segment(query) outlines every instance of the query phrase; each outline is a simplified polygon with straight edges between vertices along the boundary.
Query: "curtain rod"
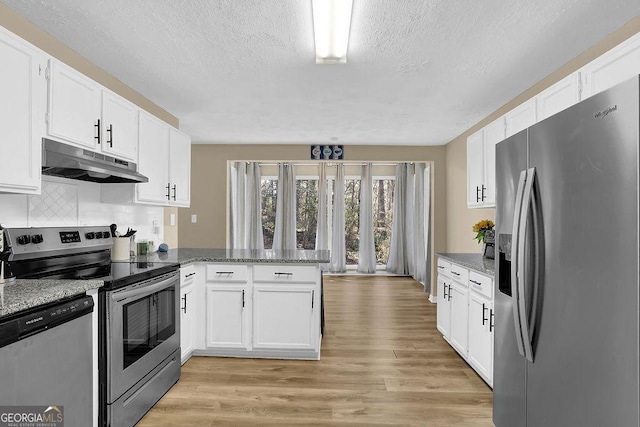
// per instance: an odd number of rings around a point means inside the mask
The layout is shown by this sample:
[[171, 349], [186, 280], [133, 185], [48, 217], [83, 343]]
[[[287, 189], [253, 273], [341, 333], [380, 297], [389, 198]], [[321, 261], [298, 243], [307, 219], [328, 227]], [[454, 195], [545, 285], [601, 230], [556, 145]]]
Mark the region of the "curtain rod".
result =
[[274, 163], [270, 162], [262, 162], [258, 161], [259, 165], [264, 166], [276, 166], [280, 163], [292, 163], [297, 166], [314, 166], [324, 164], [331, 167], [336, 166], [339, 164], [342, 164], [346, 166], [361, 166], [370, 163], [375, 166], [396, 166], [397, 164], [404, 163], [412, 164], [421, 163], [429, 163], [427, 162], [404, 162], [400, 161], [396, 162], [378, 162], [374, 161], [368, 162], [363, 161], [359, 162], [343, 161], [334, 162], [336, 161], [303, 162], [298, 162], [294, 161], [288, 162], [278, 162]]

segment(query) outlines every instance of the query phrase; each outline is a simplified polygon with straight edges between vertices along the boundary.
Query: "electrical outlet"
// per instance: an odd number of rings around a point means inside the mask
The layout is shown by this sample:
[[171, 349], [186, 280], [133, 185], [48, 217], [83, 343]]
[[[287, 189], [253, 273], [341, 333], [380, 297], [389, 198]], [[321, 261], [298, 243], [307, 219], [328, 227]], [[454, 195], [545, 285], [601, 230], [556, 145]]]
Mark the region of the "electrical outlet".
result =
[[192, 214], [191, 217], [191, 223], [197, 223], [197, 214]]

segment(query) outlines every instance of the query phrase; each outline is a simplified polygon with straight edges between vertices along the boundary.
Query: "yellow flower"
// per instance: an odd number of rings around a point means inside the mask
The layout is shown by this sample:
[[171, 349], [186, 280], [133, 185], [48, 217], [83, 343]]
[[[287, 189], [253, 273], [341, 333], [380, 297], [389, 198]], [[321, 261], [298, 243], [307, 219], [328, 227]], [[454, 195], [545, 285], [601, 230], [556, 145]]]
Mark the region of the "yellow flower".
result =
[[493, 230], [495, 226], [494, 222], [490, 220], [481, 220], [473, 226], [472, 231], [478, 234], [474, 238], [480, 243], [484, 241], [485, 233], [488, 230]]

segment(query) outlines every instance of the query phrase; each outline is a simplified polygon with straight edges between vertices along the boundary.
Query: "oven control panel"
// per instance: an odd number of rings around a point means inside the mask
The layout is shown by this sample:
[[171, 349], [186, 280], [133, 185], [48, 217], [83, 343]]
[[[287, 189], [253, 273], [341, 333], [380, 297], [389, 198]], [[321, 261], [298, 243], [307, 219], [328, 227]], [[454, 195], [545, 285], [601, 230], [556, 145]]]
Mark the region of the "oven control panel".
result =
[[61, 243], [76, 243], [81, 242], [80, 235], [79, 231], [62, 231], [60, 232], [59, 232]]
[[6, 240], [5, 245], [10, 247], [11, 254], [9, 260], [43, 257], [49, 255], [56, 255], [80, 252], [111, 249], [113, 242], [109, 227], [105, 226], [85, 226], [81, 227], [49, 227], [27, 228], [8, 228], [4, 230]]

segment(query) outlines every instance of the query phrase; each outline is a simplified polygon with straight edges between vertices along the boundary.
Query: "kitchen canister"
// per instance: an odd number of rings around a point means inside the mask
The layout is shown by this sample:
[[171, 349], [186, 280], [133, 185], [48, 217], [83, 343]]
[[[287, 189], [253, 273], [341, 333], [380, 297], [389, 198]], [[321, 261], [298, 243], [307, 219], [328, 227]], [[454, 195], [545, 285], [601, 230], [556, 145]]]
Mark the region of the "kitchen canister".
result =
[[131, 238], [127, 237], [114, 237], [113, 240], [113, 244], [111, 253], [111, 257], [112, 261], [129, 260], [130, 256], [131, 242]]

